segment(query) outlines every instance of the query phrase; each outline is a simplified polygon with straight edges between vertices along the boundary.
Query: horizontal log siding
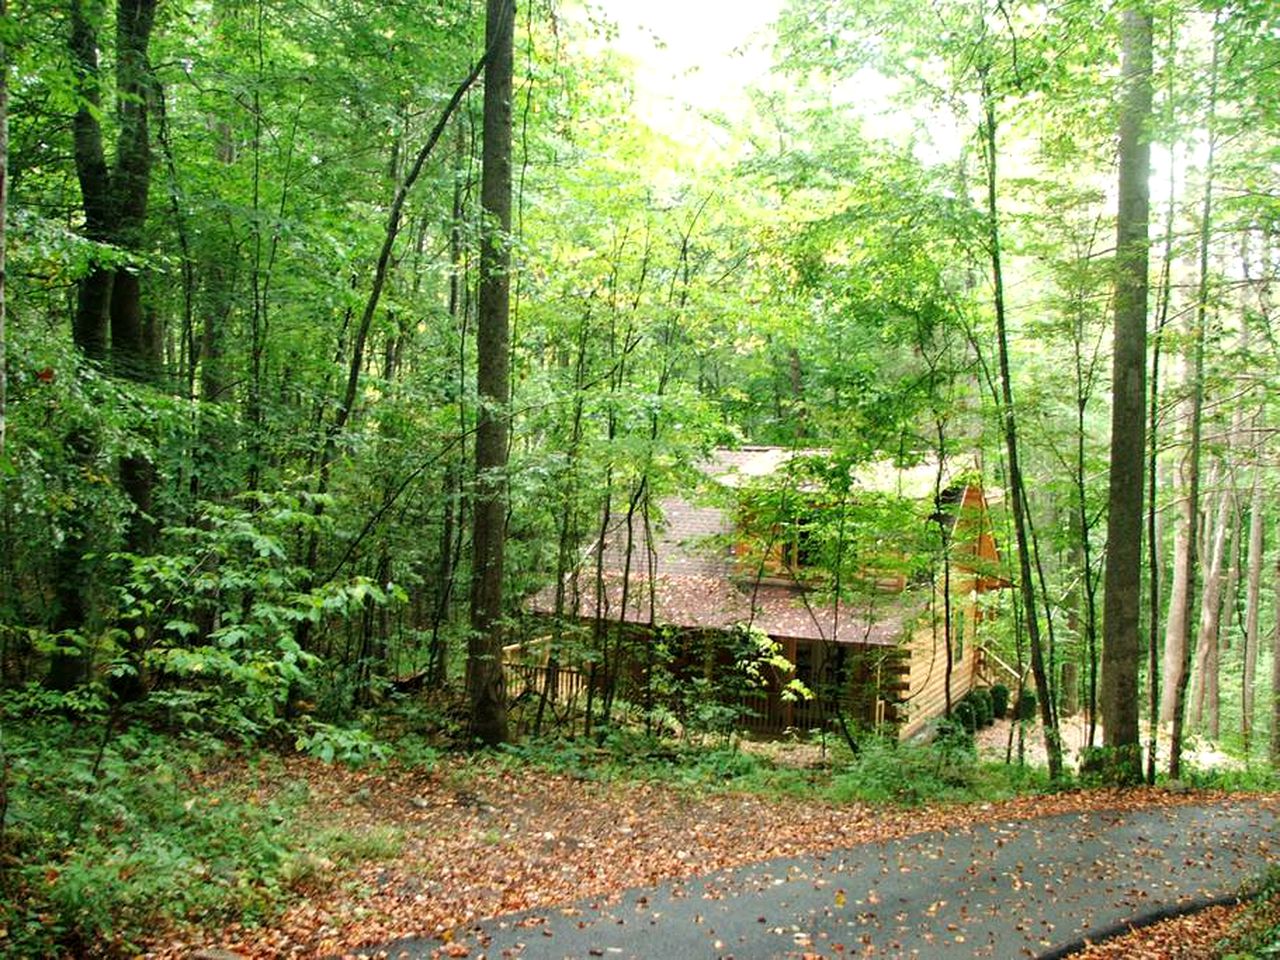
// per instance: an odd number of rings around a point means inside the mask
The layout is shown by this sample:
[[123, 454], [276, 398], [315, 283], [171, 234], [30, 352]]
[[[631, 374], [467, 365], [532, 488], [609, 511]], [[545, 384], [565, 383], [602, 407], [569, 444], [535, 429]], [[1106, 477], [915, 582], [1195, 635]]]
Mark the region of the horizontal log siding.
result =
[[[946, 663], [945, 630], [940, 606], [934, 618], [924, 617], [911, 635], [908, 700], [904, 707], [905, 721], [899, 730], [900, 738], [907, 738], [917, 733], [931, 720], [946, 713]], [[979, 684], [981, 664], [980, 645], [980, 620], [977, 606], [965, 600], [961, 604], [964, 638], [962, 655], [953, 663], [951, 683], [952, 703]], [[956, 589], [956, 598], [967, 596], [968, 590]], [[953, 622], [957, 619], [953, 609]]]

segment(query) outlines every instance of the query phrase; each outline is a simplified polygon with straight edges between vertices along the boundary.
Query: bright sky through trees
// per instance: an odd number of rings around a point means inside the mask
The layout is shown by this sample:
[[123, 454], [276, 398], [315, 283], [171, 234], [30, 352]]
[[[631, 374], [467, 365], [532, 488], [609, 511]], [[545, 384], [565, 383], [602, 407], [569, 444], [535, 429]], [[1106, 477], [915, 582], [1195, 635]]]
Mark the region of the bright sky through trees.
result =
[[769, 27], [782, 8], [782, 0], [711, 0], [707, 3], [684, 0], [652, 0], [640, 4], [632, 0], [601, 0], [599, 7], [620, 29], [612, 46], [634, 60], [636, 66], [637, 110], [642, 119], [661, 131], [680, 138], [698, 141], [712, 132], [701, 116], [706, 112], [723, 112], [733, 117], [745, 106], [744, 89], [763, 81], [773, 61], [768, 47]]
[[[642, 4], [628, 0], [601, 0], [597, 8], [618, 26], [618, 36], [608, 45], [634, 61], [637, 115], [646, 124], [687, 144], [703, 146], [718, 144], [730, 138], [706, 117], [718, 114], [739, 121], [750, 108], [745, 92], [750, 87], [770, 88], [769, 73], [774, 63], [772, 28], [784, 5], [784, 0], [709, 0], [691, 3], [686, 0], [654, 0]], [[833, 104], [856, 104], [859, 112], [874, 120], [881, 134], [900, 141], [913, 140], [920, 155], [930, 160], [951, 159], [958, 153], [961, 134], [936, 117], [921, 118], [919, 110], [906, 110], [892, 99], [898, 86], [868, 68], [830, 90]]]

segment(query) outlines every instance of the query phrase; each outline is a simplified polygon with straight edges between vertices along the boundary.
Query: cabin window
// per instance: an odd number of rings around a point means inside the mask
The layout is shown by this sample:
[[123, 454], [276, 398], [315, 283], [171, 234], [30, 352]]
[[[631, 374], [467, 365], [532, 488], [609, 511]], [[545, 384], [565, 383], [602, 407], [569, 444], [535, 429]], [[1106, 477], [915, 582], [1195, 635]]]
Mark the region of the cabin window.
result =
[[962, 661], [964, 656], [965, 632], [965, 613], [964, 609], [957, 609], [954, 614], [951, 640], [954, 654], [952, 659], [956, 662]]
[[790, 505], [779, 519], [777, 507], [773, 511], [744, 509], [739, 516], [739, 543], [735, 553], [741, 558], [753, 563], [763, 561], [763, 570], [766, 576], [790, 578], [799, 573], [812, 574], [823, 569], [820, 532], [821, 513], [814, 506], [807, 504]]

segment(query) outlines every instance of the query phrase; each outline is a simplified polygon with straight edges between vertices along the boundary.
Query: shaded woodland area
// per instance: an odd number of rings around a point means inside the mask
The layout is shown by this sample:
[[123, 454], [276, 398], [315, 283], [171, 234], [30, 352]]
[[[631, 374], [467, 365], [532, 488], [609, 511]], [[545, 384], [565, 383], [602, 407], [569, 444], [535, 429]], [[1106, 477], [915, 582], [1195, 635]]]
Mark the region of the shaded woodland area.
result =
[[[737, 635], [726, 671], [691, 677], [667, 668], [669, 650], [601, 616], [584, 627], [561, 590], [552, 627], [526, 601], [575, 570], [601, 578], [581, 550], [620, 526], [651, 545], [668, 496], [699, 496], [710, 451], [755, 443], [828, 454], [805, 494], [825, 506], [803, 531], [817, 596], [864, 606], [890, 556], [904, 582], [939, 584], [950, 568], [941, 486], [924, 506], [851, 496], [850, 477], [866, 463], [973, 463], [990, 494], [1006, 589], [985, 596], [986, 644], [1037, 715], [1053, 780], [1091, 771], [1111, 782], [1189, 778], [1183, 744], [1208, 741], [1252, 768], [1280, 765], [1280, 529], [1276, 391], [1280, 360], [1275, 294], [1280, 258], [1280, 14], [1268, 0], [1041, 4], [1003, 0], [789, 0], [771, 31], [774, 70], [744, 94], [748, 109], [701, 118], [717, 146], [692, 145], [637, 118], [632, 65], [611, 50], [605, 13], [569, 0], [299, 3], [292, 0], [0, 0], [0, 225], [0, 707], [3, 719], [0, 848], [76, 847], [79, 816], [51, 827], [40, 818], [41, 757], [63, 756], [82, 814], [107, 779], [120, 740], [142, 756], [147, 735], [279, 747], [355, 761], [388, 754], [400, 732], [456, 747], [626, 730], [731, 740], [738, 714], [708, 708], [742, 696], [779, 653]], [[503, 647], [549, 636], [553, 656], [591, 672], [586, 722], [504, 690]], [[1085, 757], [1063, 756], [1058, 720], [1083, 710], [1090, 725]], [[854, 750], [873, 734], [845, 729]]]

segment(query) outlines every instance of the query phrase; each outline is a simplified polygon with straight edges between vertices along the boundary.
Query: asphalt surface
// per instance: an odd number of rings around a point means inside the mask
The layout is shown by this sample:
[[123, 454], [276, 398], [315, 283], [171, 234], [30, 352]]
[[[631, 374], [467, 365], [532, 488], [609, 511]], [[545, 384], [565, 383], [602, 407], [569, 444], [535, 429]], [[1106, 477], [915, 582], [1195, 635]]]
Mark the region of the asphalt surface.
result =
[[[999, 822], [863, 845], [807, 858], [780, 859], [624, 893], [612, 899], [494, 918], [457, 934], [453, 943], [469, 948], [469, 957], [545, 959], [609, 957], [655, 960], [870, 956], [936, 958], [982, 957], [1009, 958], [1060, 956], [1074, 946], [1233, 896], [1246, 881], [1280, 859], [1280, 828], [1275, 810], [1236, 803], [1061, 815], [1026, 821]], [[384, 946], [389, 957], [426, 958], [442, 947], [437, 940], [413, 940]], [[743, 824], [743, 843], [750, 843], [751, 824]]]

